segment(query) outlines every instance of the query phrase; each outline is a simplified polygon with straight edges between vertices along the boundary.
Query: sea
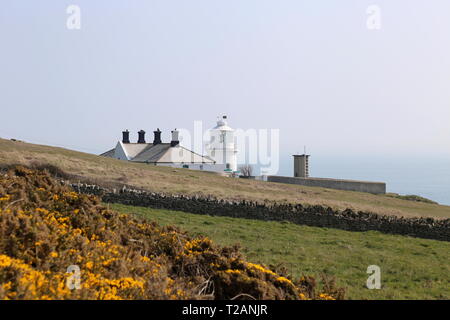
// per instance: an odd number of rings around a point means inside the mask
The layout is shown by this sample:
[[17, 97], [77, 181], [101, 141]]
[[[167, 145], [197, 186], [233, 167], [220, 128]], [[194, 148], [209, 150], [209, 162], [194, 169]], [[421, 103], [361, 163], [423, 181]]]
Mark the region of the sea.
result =
[[[450, 157], [428, 157], [425, 155], [418, 157], [406, 157], [390, 156], [366, 157], [361, 156], [355, 157], [345, 157], [312, 155], [310, 158], [310, 176], [313, 177], [347, 179], [373, 181], [386, 183], [387, 192], [397, 193], [404, 195], [418, 195], [437, 202], [444, 205], [450, 205]], [[277, 175], [288, 176], [293, 176], [293, 160], [291, 155], [285, 155], [280, 158], [279, 170]]]

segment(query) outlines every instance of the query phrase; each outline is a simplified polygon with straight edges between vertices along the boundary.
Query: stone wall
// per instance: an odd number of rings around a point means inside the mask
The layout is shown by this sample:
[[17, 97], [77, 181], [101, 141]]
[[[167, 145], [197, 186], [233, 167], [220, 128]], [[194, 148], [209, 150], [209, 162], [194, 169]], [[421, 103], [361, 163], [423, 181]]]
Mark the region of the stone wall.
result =
[[366, 192], [376, 194], [386, 194], [386, 184], [381, 182], [370, 182], [366, 181], [346, 180], [326, 178], [309, 178], [294, 177], [272, 176], [268, 176], [266, 181], [273, 182], [283, 183], [290, 184], [294, 184], [313, 187], [319, 187], [351, 191]]
[[423, 238], [450, 241], [450, 219], [438, 220], [431, 218], [401, 218], [393, 216], [387, 216], [364, 212], [356, 212], [352, 210], [336, 211], [328, 207], [320, 206], [306, 206], [299, 204], [267, 204], [245, 201], [231, 201], [208, 197], [164, 194], [132, 189], [107, 189], [97, 186], [82, 184], [72, 184], [73, 189], [81, 193], [94, 194], [100, 196], [104, 202], [115, 203], [161, 209], [176, 210], [199, 214], [215, 216], [223, 216], [271, 221], [288, 221], [296, 224], [320, 227], [335, 228], [350, 231], [361, 231], [376, 230], [384, 233], [405, 235]]

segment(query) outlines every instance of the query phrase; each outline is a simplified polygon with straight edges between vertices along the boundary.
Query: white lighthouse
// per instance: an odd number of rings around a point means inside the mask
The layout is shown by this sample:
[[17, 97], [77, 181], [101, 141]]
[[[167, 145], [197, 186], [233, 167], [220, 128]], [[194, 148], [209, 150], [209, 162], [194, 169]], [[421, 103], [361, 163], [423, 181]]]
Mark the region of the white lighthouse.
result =
[[209, 131], [210, 135], [210, 141], [206, 146], [206, 150], [209, 157], [213, 159], [216, 163], [215, 168], [217, 171], [228, 172], [232, 173], [237, 171], [237, 152], [236, 145], [234, 139], [234, 130], [228, 126], [227, 121], [227, 116], [225, 115], [220, 119], [218, 119], [216, 126]]

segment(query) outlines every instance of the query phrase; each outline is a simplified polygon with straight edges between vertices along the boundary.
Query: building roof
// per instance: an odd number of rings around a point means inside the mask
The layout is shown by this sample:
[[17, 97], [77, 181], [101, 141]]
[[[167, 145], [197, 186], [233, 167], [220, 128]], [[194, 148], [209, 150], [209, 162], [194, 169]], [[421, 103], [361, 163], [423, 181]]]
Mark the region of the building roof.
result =
[[166, 163], [206, 163], [213, 164], [216, 162], [209, 157], [200, 155], [188, 149], [178, 145], [178, 146], [167, 149], [165, 153], [161, 155], [161, 156], [157, 162]]
[[137, 155], [132, 159], [132, 161], [141, 162], [158, 162], [162, 156], [166, 153], [169, 148], [171, 147], [169, 143], [161, 143], [159, 144], [155, 144], [157, 145], [150, 144], [145, 148]]
[[114, 148], [110, 150], [109, 150], [104, 153], [100, 154], [100, 156], [102, 156], [114, 158], [115, 152], [115, 148]]
[[152, 143], [125, 143], [119, 142], [115, 148], [100, 155], [102, 156], [116, 158], [116, 148], [122, 148], [124, 153], [130, 161], [136, 162], [153, 163], [202, 163], [213, 164], [216, 162], [209, 157], [200, 155], [179, 145], [174, 146], [172, 147], [170, 143], [160, 143], [155, 145]]
[[152, 144], [142, 143], [122, 143], [122, 144], [125, 148], [126, 154], [127, 154], [129, 158], [133, 158], [140, 154], [141, 153], [146, 149], [147, 149], [149, 145], [153, 145]]

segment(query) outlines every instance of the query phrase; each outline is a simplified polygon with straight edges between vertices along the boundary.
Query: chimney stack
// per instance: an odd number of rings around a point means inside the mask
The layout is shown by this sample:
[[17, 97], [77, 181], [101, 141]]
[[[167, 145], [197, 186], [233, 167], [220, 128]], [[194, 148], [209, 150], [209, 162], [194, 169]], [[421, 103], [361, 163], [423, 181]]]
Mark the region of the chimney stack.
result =
[[129, 132], [130, 131], [126, 130], [122, 132], [123, 136], [122, 141], [122, 143], [130, 143], [129, 138]]
[[161, 132], [159, 128], [155, 131], [154, 132], [154, 138], [153, 145], [161, 144], [162, 143], [161, 138]]
[[140, 130], [138, 133], [138, 142], [136, 143], [146, 143], [145, 140], [145, 132], [144, 130]]
[[179, 144], [179, 132], [175, 127], [175, 130], [171, 131], [172, 134], [171, 147], [173, 147]]

